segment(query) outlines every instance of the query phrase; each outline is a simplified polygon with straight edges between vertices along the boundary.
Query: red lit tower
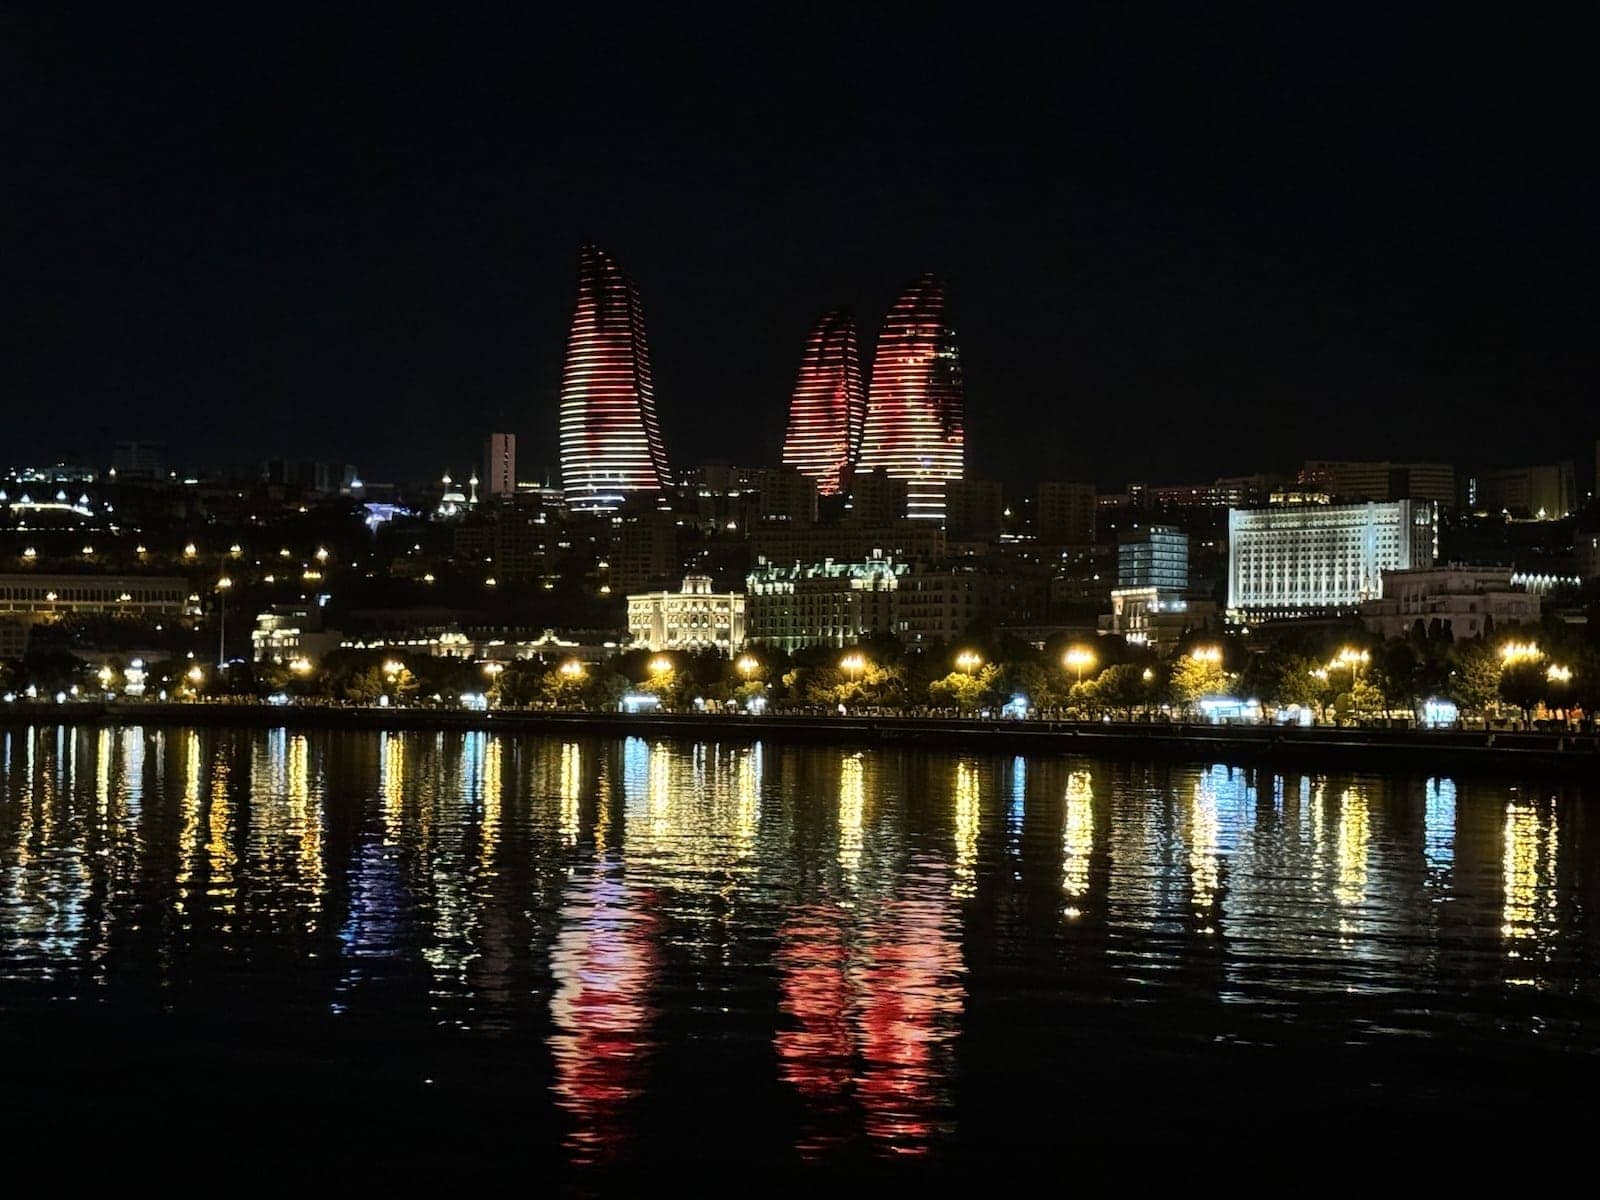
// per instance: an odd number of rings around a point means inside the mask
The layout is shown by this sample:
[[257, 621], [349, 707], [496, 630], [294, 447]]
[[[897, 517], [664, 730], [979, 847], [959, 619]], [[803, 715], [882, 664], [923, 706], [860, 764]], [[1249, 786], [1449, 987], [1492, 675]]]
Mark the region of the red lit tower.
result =
[[907, 480], [909, 517], [942, 520], [945, 515], [945, 485], [964, 476], [964, 406], [961, 368], [953, 330], [945, 324], [945, 286], [932, 275], [925, 275], [902, 294], [886, 316], [873, 365], [865, 429], [858, 465], [863, 472], [882, 467], [892, 477]]
[[866, 403], [861, 377], [855, 321], [846, 310], [835, 310], [821, 315], [810, 331], [792, 395], [781, 462], [816, 481], [819, 495], [832, 495], [844, 490], [861, 444], [866, 416]]
[[577, 299], [570, 328], [562, 380], [560, 450], [563, 489], [569, 507], [576, 512], [605, 512], [617, 509], [629, 493], [660, 490], [667, 481], [667, 461], [657, 421], [643, 315], [636, 288], [614, 259], [597, 246], [587, 245], [581, 251]]

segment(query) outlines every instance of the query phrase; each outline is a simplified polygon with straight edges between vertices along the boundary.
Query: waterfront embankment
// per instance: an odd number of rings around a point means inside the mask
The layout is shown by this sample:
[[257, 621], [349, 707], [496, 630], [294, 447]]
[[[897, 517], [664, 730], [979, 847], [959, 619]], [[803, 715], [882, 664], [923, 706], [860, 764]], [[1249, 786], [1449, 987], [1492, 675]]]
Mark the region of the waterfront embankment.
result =
[[486, 730], [567, 736], [676, 738], [725, 741], [765, 740], [862, 746], [900, 746], [1000, 753], [1068, 754], [1373, 771], [1548, 774], [1600, 779], [1600, 734], [1544, 731], [1412, 730], [1330, 727], [1307, 728], [1140, 722], [1092, 722], [914, 717], [576, 712], [544, 710], [472, 711], [434, 708], [186, 703], [28, 703], [0, 706], [0, 725], [38, 724], [127, 725], [352, 730]]

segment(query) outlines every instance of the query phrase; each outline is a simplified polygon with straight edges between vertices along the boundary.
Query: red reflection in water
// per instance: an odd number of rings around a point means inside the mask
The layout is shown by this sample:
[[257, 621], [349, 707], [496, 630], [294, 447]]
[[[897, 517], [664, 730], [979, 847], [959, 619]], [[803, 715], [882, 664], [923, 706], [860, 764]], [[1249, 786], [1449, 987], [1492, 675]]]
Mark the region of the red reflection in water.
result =
[[616, 1157], [629, 1132], [625, 1116], [626, 1103], [641, 1093], [650, 1049], [649, 1030], [655, 1016], [649, 995], [659, 965], [651, 939], [653, 922], [615, 870], [603, 870], [571, 891], [561, 913], [562, 927], [552, 947], [552, 973], [557, 983], [550, 1007], [556, 1030], [549, 1039], [556, 1070], [556, 1101], [577, 1120], [566, 1144], [575, 1163], [592, 1163]]
[[780, 1074], [807, 1103], [807, 1119], [796, 1148], [810, 1158], [845, 1141], [852, 1118], [859, 1110], [867, 1137], [893, 1154], [927, 1154], [936, 1136], [947, 1130], [948, 1086], [964, 996], [958, 914], [949, 896], [949, 879], [936, 873], [894, 898], [855, 911], [823, 906], [805, 908], [779, 929], [780, 1009], [795, 1022], [775, 1035]]
[[848, 975], [845, 913], [831, 906], [812, 906], [800, 910], [778, 930], [779, 949], [774, 958], [780, 973], [780, 1010], [798, 1024], [778, 1030], [775, 1040], [781, 1078], [796, 1089], [807, 1103], [807, 1118], [796, 1145], [803, 1157], [811, 1158], [844, 1141], [852, 1076], [853, 1051], [849, 1023], [849, 1011], [854, 990]]
[[962, 958], [947, 881], [935, 880], [912, 895], [892, 899], [880, 910], [853, 978], [861, 996], [854, 1016], [863, 1062], [856, 1092], [864, 1110], [867, 1135], [897, 1154], [925, 1154], [931, 1147], [932, 1137], [944, 1129], [941, 1115], [947, 1107], [946, 1088], [951, 1069], [953, 1044], [963, 1003]]

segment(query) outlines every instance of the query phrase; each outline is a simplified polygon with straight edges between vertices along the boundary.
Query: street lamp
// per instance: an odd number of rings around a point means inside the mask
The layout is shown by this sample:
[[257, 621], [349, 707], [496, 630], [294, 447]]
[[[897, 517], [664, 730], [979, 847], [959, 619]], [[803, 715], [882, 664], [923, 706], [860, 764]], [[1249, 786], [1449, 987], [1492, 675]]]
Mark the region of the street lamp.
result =
[[566, 660], [559, 668], [560, 674], [569, 680], [576, 680], [583, 677], [585, 673], [584, 665], [579, 660]]
[[959, 653], [955, 660], [956, 666], [964, 672], [970, 675], [983, 663], [982, 656], [971, 650]]
[[1094, 651], [1085, 646], [1075, 646], [1068, 649], [1063, 656], [1063, 663], [1066, 668], [1075, 671], [1076, 683], [1081, 684], [1084, 671], [1095, 663], [1096, 659]]
[[290, 661], [289, 668], [294, 674], [303, 675], [309, 674], [312, 670], [313, 666], [309, 659], [302, 657], [298, 657]]
[[760, 661], [752, 655], [746, 654], [740, 656], [735, 663], [736, 668], [744, 678], [748, 681], [754, 673], [760, 669]]
[[651, 672], [657, 675], [663, 675], [673, 670], [673, 664], [671, 659], [664, 655], [658, 655], [651, 659], [648, 665]]
[[216, 589], [219, 598], [218, 602], [219, 610], [219, 656], [218, 663], [220, 669], [226, 666], [225, 641], [226, 595], [233, 583], [230, 577], [223, 575], [217, 580]]
[[1546, 675], [1548, 682], [1564, 684], [1570, 682], [1572, 675], [1571, 669], [1563, 665], [1551, 664], [1547, 670]]
[[1221, 663], [1223, 657], [1221, 648], [1215, 645], [1191, 648], [1190, 656], [1194, 661], [1210, 665], [1215, 665]]
[[866, 666], [866, 661], [863, 655], [857, 652], [853, 652], [844, 656], [841, 660], [840, 665], [851, 678], [852, 683], [856, 681]]
[[194, 664], [186, 673], [187, 680], [193, 685], [197, 687], [204, 680], [204, 673], [203, 668], [198, 664]]
[[1543, 657], [1543, 653], [1537, 644], [1533, 642], [1513, 642], [1505, 643], [1500, 649], [1500, 654], [1503, 666], [1508, 666], [1527, 661], [1535, 661]]

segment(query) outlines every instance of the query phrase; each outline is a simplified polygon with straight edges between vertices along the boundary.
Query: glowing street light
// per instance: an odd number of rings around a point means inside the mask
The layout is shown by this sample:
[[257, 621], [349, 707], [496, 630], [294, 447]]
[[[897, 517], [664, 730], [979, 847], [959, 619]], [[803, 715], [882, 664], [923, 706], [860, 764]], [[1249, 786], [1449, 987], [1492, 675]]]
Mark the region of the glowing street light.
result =
[[482, 670], [484, 674], [492, 678], [497, 678], [505, 669], [505, 664], [497, 662], [487, 662], [482, 665]]
[[1214, 645], [1191, 648], [1189, 656], [1194, 661], [1209, 665], [1219, 665], [1223, 656], [1221, 648]]
[[984, 662], [980, 654], [969, 650], [958, 654], [955, 660], [956, 666], [964, 672], [970, 675]]
[[187, 559], [194, 559], [198, 553], [197, 546], [192, 542], [188, 542], [183, 549], [183, 557]]
[[648, 665], [649, 669], [653, 674], [662, 675], [672, 671], [673, 667], [672, 660], [664, 655], [658, 655], [651, 659]]
[[192, 684], [197, 686], [204, 680], [204, 673], [203, 668], [198, 664], [194, 664], [186, 673], [187, 680]]
[[737, 659], [735, 665], [740, 674], [747, 680], [760, 669], [760, 661], [752, 655], [744, 654]]
[[1096, 658], [1094, 651], [1085, 646], [1073, 646], [1066, 651], [1063, 657], [1063, 663], [1066, 668], [1075, 672], [1076, 682], [1081, 684], [1084, 671], [1095, 664]]
[[108, 665], [104, 665], [99, 669], [98, 676], [104, 688], [109, 690], [114, 674], [112, 668]]
[[1503, 666], [1510, 666], [1522, 662], [1537, 661], [1543, 657], [1543, 652], [1535, 642], [1517, 642], [1513, 641], [1505, 644], [1500, 648], [1500, 654]]
[[866, 658], [858, 652], [852, 652], [841, 659], [840, 666], [851, 677], [852, 683], [857, 680], [866, 667]]
[[564, 661], [558, 669], [560, 674], [568, 680], [576, 680], [582, 678], [585, 674], [585, 668], [583, 663], [575, 659]]
[[1565, 665], [1551, 664], [1547, 670], [1546, 675], [1548, 682], [1563, 684], [1570, 682], [1572, 675], [1571, 669]]
[[293, 673], [300, 675], [305, 675], [310, 673], [313, 669], [313, 665], [310, 660], [304, 657], [298, 657], [290, 661], [289, 668]]
[[322, 564], [326, 563], [329, 557], [329, 551], [324, 547], [319, 546], [315, 553], [314, 557]]
[[385, 675], [388, 676], [391, 682], [405, 669], [404, 663], [399, 660], [393, 659], [389, 659], [384, 662], [382, 668]]

